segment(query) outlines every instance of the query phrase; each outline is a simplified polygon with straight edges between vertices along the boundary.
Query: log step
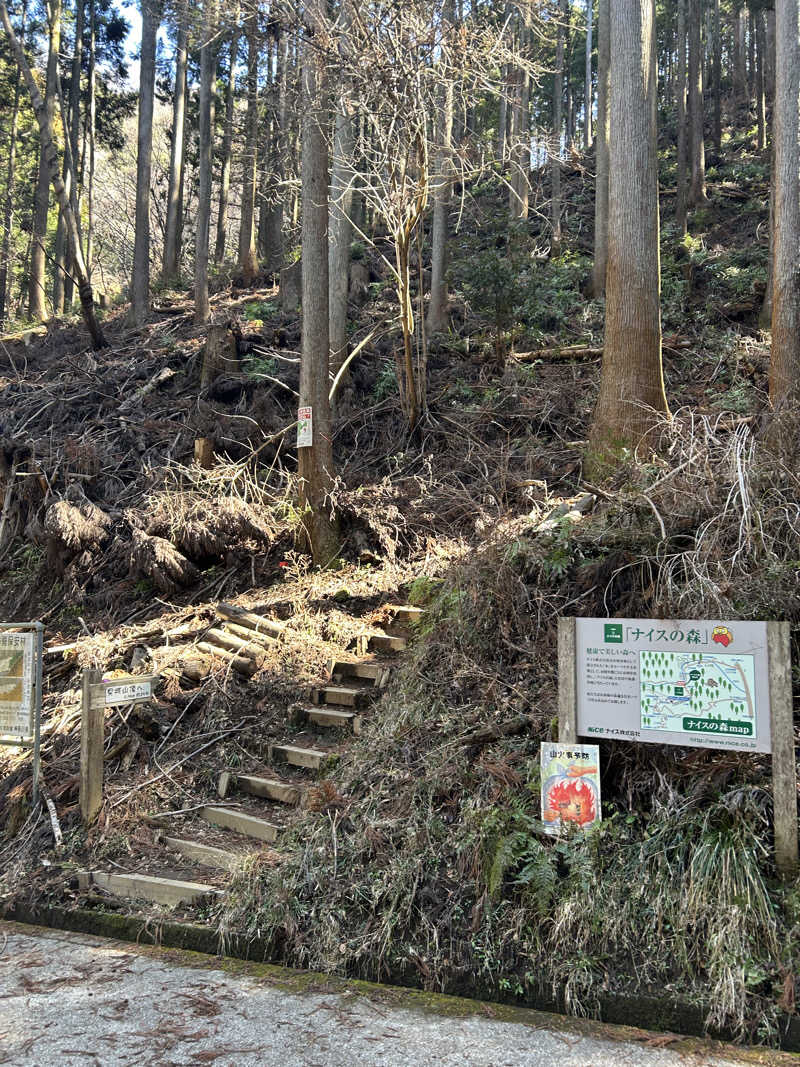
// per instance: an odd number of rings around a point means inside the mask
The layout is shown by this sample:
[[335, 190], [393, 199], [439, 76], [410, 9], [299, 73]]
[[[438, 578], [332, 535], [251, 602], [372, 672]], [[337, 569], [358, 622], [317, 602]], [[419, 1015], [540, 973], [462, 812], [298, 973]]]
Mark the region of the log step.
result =
[[276, 634], [268, 633], [261, 633], [235, 623], [224, 621], [224, 631], [244, 640], [252, 646], [254, 644], [261, 648], [273, 646], [277, 640]]
[[218, 646], [204, 641], [197, 644], [198, 650], [212, 657], [226, 660], [237, 673], [250, 677], [259, 669], [253, 659], [226, 650]]
[[362, 718], [356, 712], [340, 710], [319, 705], [301, 709], [300, 716], [304, 721], [325, 728], [343, 728], [350, 729], [356, 735], [361, 734]]
[[86, 892], [92, 885], [119, 896], [149, 901], [170, 906], [195, 903], [208, 897], [221, 895], [221, 891], [207, 884], [183, 881], [129, 873], [113, 873], [98, 871], [82, 871], [78, 873], [79, 888]]
[[331, 681], [338, 682], [348, 679], [358, 679], [364, 681], [371, 681], [376, 688], [382, 688], [387, 684], [390, 670], [385, 664], [372, 662], [335, 660], [331, 663], [330, 670]]
[[389, 605], [387, 609], [393, 612], [392, 625], [397, 626], [414, 626], [419, 624], [428, 612], [423, 608], [404, 605]]
[[365, 651], [369, 652], [392, 653], [397, 653], [405, 651], [408, 646], [408, 641], [406, 637], [402, 636], [395, 636], [385, 633], [375, 633], [373, 634], [365, 635]]
[[290, 783], [275, 779], [267, 779], [259, 777], [246, 775], [236, 775], [235, 780], [236, 786], [242, 791], [250, 795], [256, 796], [291, 805], [297, 805], [300, 801], [303, 789]]
[[311, 694], [312, 702], [316, 704], [330, 704], [351, 707], [355, 707], [363, 702], [366, 691], [363, 687], [359, 688], [336, 685], [313, 687]]
[[246, 640], [236, 635], [217, 628], [212, 628], [204, 635], [207, 641], [223, 648], [251, 659], [258, 664], [263, 660], [264, 651], [253, 635], [253, 639]]
[[163, 844], [168, 848], [179, 853], [189, 859], [206, 866], [228, 870], [232, 870], [241, 859], [237, 854], [212, 846], [197, 842], [171, 837], [166, 837]]
[[272, 843], [277, 839], [279, 827], [264, 820], [233, 809], [205, 806], [199, 813], [201, 818], [210, 824], [235, 831], [256, 839]]
[[288, 763], [294, 766], [315, 770], [319, 770], [329, 759], [333, 758], [333, 754], [320, 750], [310, 749], [289, 745], [271, 745], [270, 750], [270, 758]]

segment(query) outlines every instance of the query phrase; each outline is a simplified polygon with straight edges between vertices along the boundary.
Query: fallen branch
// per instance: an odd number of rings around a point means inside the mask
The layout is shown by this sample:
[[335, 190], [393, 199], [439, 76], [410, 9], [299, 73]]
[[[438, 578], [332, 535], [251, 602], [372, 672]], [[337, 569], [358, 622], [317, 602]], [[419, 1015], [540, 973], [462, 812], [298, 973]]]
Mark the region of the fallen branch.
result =
[[472, 733], [461, 739], [460, 743], [465, 746], [474, 746], [479, 747], [503, 737], [513, 736], [522, 733], [533, 725], [534, 719], [529, 715], [523, 715], [515, 718], [506, 723], [502, 724], [484, 727]]

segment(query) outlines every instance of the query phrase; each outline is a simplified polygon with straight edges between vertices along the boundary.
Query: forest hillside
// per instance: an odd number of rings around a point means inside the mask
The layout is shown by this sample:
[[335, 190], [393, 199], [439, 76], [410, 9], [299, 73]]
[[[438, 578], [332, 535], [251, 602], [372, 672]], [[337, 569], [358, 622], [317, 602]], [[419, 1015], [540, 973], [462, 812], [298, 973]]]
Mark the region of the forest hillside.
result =
[[[539, 749], [558, 732], [557, 622], [564, 617], [789, 620], [798, 663], [798, 443], [800, 194], [798, 5], [700, 0], [363, 5], [142, 3], [138, 90], [129, 88], [129, 22], [110, 0], [0, 3], [4, 229], [0, 261], [0, 616], [45, 625], [41, 800], [35, 805], [29, 750], [0, 750], [0, 898], [7, 909], [54, 907], [191, 923], [289, 965], [602, 1016], [616, 997], [658, 1004], [659, 1020], [773, 1045], [785, 1038], [800, 988], [800, 883], [776, 865], [768, 755], [602, 740], [602, 823], [591, 831], [549, 836], [541, 818]], [[159, 677], [152, 701], [105, 711], [102, 802], [87, 820], [80, 788], [81, 701], [85, 670]], [[193, 887], [176, 901], [149, 896], [150, 878]], [[692, 1003], [693, 1022], [671, 1006]]]

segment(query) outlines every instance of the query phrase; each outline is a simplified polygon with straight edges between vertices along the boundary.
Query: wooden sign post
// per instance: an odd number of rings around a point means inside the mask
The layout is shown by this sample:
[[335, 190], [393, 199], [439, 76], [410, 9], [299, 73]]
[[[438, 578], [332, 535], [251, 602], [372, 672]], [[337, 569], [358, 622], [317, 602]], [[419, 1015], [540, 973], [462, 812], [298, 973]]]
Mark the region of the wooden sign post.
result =
[[792, 878], [798, 871], [797, 771], [794, 738], [789, 624], [785, 622], [754, 623], [742, 621], [594, 619], [559, 619], [558, 646], [559, 670], [559, 742], [574, 743], [582, 736], [591, 742], [603, 737], [617, 740], [768, 753], [772, 755], [775, 853], [776, 867], [783, 878]]
[[79, 798], [82, 821], [85, 826], [90, 826], [101, 809], [103, 797], [103, 768], [104, 720], [105, 708], [143, 703], [151, 699], [158, 676], [125, 676], [102, 680], [101, 671], [85, 669], [83, 673]]

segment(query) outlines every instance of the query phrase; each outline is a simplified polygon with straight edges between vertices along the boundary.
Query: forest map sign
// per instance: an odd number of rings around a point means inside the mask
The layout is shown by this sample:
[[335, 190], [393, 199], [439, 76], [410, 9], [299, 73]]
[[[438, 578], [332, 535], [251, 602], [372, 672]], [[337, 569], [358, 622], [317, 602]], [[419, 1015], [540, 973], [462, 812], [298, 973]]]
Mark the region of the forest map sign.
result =
[[767, 639], [767, 623], [685, 620], [577, 619], [575, 628], [577, 727], [579, 736], [761, 752], [771, 752]]

